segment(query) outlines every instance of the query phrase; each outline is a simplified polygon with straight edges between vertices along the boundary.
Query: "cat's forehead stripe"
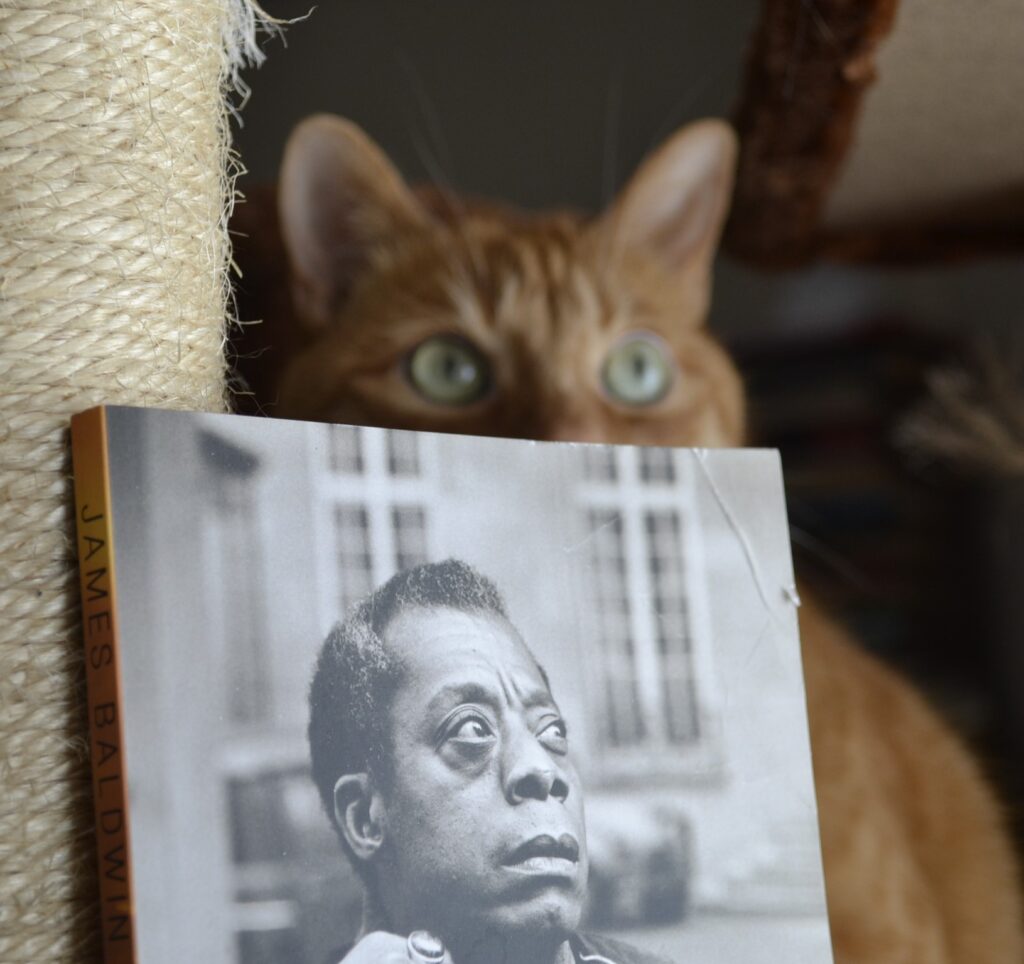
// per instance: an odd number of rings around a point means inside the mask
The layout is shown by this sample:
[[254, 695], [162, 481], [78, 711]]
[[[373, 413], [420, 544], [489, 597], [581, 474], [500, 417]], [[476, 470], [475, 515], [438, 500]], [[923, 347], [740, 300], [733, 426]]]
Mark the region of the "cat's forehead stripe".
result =
[[588, 327], [602, 328], [610, 324], [613, 313], [590, 266], [578, 255], [579, 233], [564, 219], [551, 221], [504, 223], [497, 219], [477, 222], [463, 238], [470, 249], [466, 272], [455, 271], [449, 292], [465, 333], [479, 337], [485, 328], [510, 329], [527, 320], [535, 327], [534, 336], [551, 335], [567, 327], [577, 333]]

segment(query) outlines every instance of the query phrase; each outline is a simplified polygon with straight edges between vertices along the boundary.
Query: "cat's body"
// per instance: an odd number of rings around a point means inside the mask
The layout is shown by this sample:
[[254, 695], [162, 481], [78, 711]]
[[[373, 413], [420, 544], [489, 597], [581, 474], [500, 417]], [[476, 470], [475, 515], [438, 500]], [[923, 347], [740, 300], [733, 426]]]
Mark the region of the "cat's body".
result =
[[[248, 211], [248, 286], [268, 324], [259, 336], [276, 351], [274, 388], [249, 360], [241, 365], [269, 414], [352, 423], [533, 438], [695, 446], [741, 445], [744, 440], [743, 386], [728, 357], [703, 328], [710, 290], [710, 268], [728, 203], [735, 146], [727, 127], [711, 122], [690, 126], [649, 159], [608, 212], [591, 223], [567, 214], [528, 216], [496, 206], [455, 201], [435, 192], [413, 194], [375, 146], [350, 124], [323, 116], [302, 124], [288, 146], [280, 189], [281, 239], [272, 212]], [[812, 604], [800, 616], [829, 907], [837, 964], [1007, 964], [1024, 959], [1016, 862], [996, 803], [970, 755], [907, 684], [861, 651]]]

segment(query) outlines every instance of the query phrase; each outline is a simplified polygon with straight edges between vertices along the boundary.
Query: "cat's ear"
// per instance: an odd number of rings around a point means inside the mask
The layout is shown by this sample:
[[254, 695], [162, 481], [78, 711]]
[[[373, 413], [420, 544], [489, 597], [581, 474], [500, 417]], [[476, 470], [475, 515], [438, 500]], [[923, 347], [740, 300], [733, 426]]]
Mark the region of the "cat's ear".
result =
[[612, 252], [638, 249], [655, 256], [671, 271], [692, 266], [700, 269], [710, 267], [728, 210], [732, 191], [737, 151], [737, 138], [731, 127], [723, 121], [703, 120], [688, 125], [680, 130], [646, 159], [610, 208], [600, 219], [595, 227], [602, 245]]
[[280, 175], [279, 207], [282, 229], [293, 272], [296, 300], [305, 319], [314, 324], [329, 324], [356, 275], [393, 240], [425, 224], [427, 219], [415, 196], [380, 148], [355, 124], [336, 116], [324, 114], [310, 117], [298, 125], [287, 142]]

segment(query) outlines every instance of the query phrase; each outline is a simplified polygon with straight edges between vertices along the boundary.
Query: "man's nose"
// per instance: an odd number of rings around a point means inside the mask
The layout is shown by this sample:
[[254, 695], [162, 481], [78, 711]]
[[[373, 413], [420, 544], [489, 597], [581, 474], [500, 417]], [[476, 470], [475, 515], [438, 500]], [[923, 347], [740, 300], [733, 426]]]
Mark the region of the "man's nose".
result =
[[565, 801], [569, 793], [569, 785], [560, 769], [547, 751], [532, 732], [524, 732], [508, 742], [505, 783], [505, 796], [510, 803], [517, 804], [532, 800], [544, 801], [552, 796], [561, 803]]

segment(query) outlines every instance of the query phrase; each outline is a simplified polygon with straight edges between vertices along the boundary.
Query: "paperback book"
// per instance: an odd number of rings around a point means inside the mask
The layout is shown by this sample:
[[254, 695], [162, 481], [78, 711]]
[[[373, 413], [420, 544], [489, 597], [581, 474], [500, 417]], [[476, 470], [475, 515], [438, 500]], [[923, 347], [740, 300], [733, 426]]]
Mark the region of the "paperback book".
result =
[[478, 964], [652, 964], [832, 964], [785, 505], [778, 454], [767, 450], [699, 450], [534, 442], [126, 408], [99, 408], [74, 418], [72, 437], [104, 947], [109, 964], [332, 964], [399, 960]]

